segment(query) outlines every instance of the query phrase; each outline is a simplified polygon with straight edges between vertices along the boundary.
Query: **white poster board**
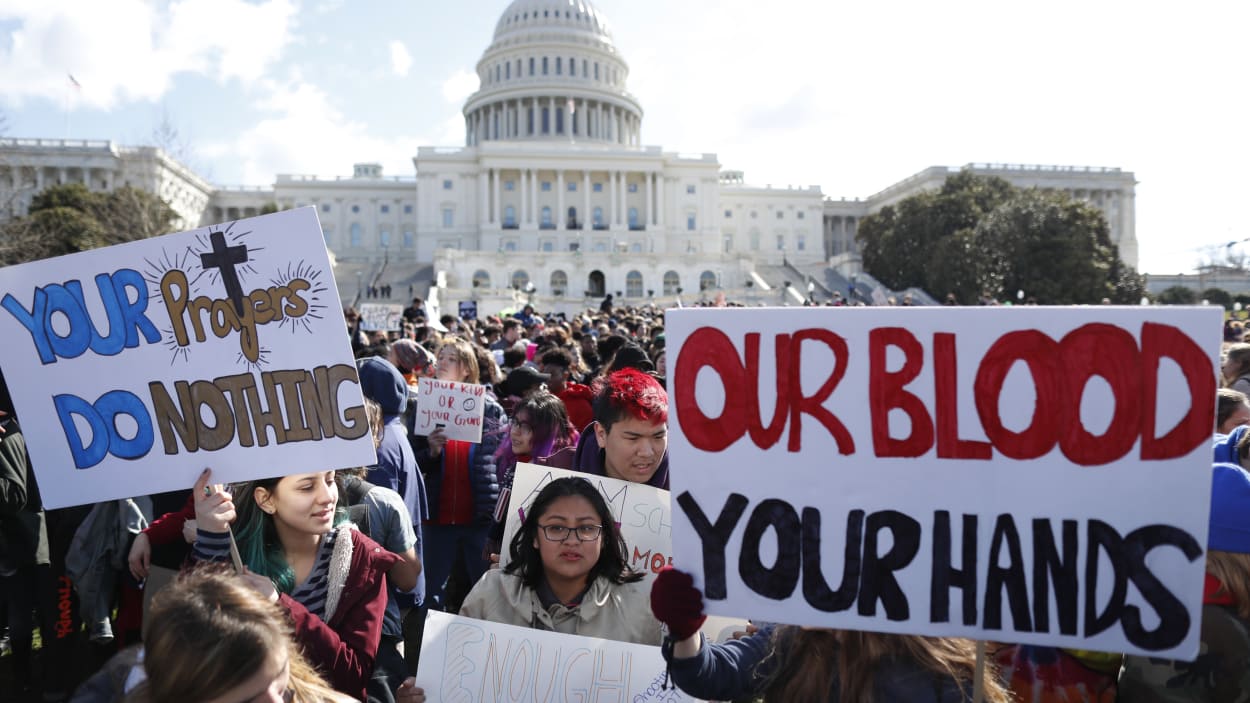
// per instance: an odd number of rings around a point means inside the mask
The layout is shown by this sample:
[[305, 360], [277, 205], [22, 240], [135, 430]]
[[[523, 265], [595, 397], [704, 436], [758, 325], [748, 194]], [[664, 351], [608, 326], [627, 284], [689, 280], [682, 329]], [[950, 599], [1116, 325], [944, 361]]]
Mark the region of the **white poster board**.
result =
[[206, 466], [213, 469], [213, 481], [233, 481], [375, 463], [376, 459], [336, 286], [314, 208], [303, 208], [0, 269], [0, 363], [17, 408], [45, 507], [53, 508], [189, 488]]
[[669, 311], [665, 327], [668, 340], [674, 559], [695, 573], [710, 612], [742, 614], [765, 621], [900, 633], [942, 635], [1191, 659], [1197, 654], [1211, 479], [1211, 449], [1221, 321], [1220, 308], [1107, 308], [835, 308]]
[[486, 396], [486, 386], [482, 385], [445, 381], [424, 377], [419, 379], [418, 396], [414, 434], [420, 436], [427, 436], [440, 426], [449, 440], [457, 440], [480, 444]]
[[[510, 546], [524, 519], [524, 515], [542, 488], [555, 479], [573, 477], [589, 480], [601, 493], [617, 521], [617, 526], [625, 542], [627, 565], [645, 576], [648, 584], [663, 567], [673, 565], [670, 492], [644, 484], [521, 462], [516, 467], [499, 557], [500, 569], [511, 561]], [[734, 633], [745, 629], [747, 622], [741, 618], [710, 616], [701, 629], [710, 641], [725, 642]]]
[[467, 618], [431, 610], [427, 616], [415, 684], [423, 688], [428, 700], [467, 703], [482, 701], [597, 701], [605, 703], [643, 703], [655, 701], [689, 701], [694, 700], [666, 682], [666, 666], [658, 647], [531, 629]]
[[364, 331], [396, 331], [401, 329], [403, 320], [403, 306], [398, 304], [372, 303], [364, 303], [359, 306], [360, 322], [360, 328]]

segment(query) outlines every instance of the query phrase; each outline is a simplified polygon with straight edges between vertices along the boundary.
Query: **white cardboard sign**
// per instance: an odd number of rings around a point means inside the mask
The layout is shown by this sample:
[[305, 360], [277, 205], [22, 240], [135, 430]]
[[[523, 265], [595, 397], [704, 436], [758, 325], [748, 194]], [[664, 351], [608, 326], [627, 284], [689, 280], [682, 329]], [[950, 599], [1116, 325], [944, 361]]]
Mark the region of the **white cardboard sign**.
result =
[[403, 318], [403, 306], [398, 304], [372, 303], [366, 303], [359, 306], [359, 311], [361, 323], [360, 328], [365, 331], [392, 331], [401, 329]]
[[0, 269], [0, 362], [16, 406], [46, 507], [53, 508], [188, 488], [205, 467], [212, 467], [215, 481], [232, 481], [374, 463], [376, 459], [332, 271], [314, 208], [303, 208]]
[[419, 379], [418, 398], [414, 435], [427, 436], [440, 426], [448, 439], [480, 444], [487, 388], [483, 385], [444, 381], [424, 377]]
[[480, 701], [596, 701], [606, 703], [636, 703], [689, 701], [694, 700], [666, 682], [666, 666], [658, 647], [531, 629], [462, 617], [431, 610], [426, 620], [416, 681], [429, 700], [468, 703]]
[[665, 324], [668, 341], [674, 560], [695, 573], [710, 612], [741, 614], [767, 621], [899, 633], [943, 635], [1192, 659], [1197, 654], [1211, 479], [1211, 449], [1221, 317], [1219, 308], [840, 308], [753, 310], [690, 309], [670, 311]]

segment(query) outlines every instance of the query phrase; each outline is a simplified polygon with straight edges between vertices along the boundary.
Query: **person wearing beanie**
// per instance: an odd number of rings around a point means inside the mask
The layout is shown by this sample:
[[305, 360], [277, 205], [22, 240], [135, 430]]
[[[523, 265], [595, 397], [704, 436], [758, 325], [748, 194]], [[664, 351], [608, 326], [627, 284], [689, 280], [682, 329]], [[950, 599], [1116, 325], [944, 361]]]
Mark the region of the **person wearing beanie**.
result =
[[388, 359], [400, 372], [409, 386], [415, 388], [418, 384], [418, 380], [423, 377], [433, 377], [435, 361], [433, 354], [410, 339], [399, 339], [390, 345], [389, 355]]
[[1213, 478], [1199, 655], [1193, 662], [1176, 661], [1135, 655], [1126, 655], [1119, 679], [1118, 700], [1136, 703], [1245, 703], [1250, 700], [1250, 473], [1234, 463], [1216, 463], [1213, 467]]

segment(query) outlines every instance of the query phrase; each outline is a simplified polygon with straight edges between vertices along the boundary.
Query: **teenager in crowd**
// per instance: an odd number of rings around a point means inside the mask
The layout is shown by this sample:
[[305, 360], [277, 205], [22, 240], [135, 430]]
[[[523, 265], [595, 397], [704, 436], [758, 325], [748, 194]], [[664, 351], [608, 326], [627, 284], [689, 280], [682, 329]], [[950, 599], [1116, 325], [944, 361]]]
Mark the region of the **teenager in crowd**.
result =
[[656, 646], [663, 640], [659, 623], [649, 613], [643, 575], [628, 568], [626, 547], [602, 494], [589, 481], [580, 478], [561, 478], [548, 483], [537, 495], [509, 547], [511, 560], [503, 569], [490, 569], [466, 596], [460, 615], [500, 623]]
[[654, 377], [636, 369], [627, 368], [596, 380], [593, 389], [594, 431], [583, 431], [575, 450], [567, 449], [556, 453], [543, 462], [547, 465], [649, 485], [667, 490], [669, 486], [667, 447], [667, 420], [668, 398], [665, 390]]
[[258, 592], [283, 607], [294, 626], [295, 638], [310, 662], [327, 677], [336, 690], [364, 701], [365, 689], [373, 671], [387, 602], [387, 572], [403, 561], [346, 522], [346, 513], [338, 508], [338, 488], [333, 470], [248, 482], [237, 491], [238, 501], [220, 485], [209, 485], [210, 471], [206, 469], [193, 487], [198, 531], [193, 553], [200, 561], [229, 561], [231, 522], [242, 561], [250, 571], [243, 577]]
[[1237, 343], [1229, 346], [1225, 353], [1225, 359], [1222, 365], [1221, 370], [1225, 387], [1250, 395], [1250, 343]]
[[400, 372], [410, 387], [416, 387], [421, 377], [432, 377], [434, 372], [435, 360], [431, 353], [411, 339], [398, 339], [390, 345], [388, 359]]
[[496, 454], [496, 469], [501, 487], [511, 487], [516, 464], [533, 462], [549, 456], [559, 451], [576, 446], [580, 434], [570, 422], [564, 403], [551, 392], [539, 391], [524, 399], [516, 408], [512, 422]]
[[[125, 700], [129, 703], [158, 703], [164, 701], [192, 703], [255, 701], [289, 701], [293, 703], [347, 703], [351, 698], [329, 687], [291, 642], [291, 627], [282, 609], [258, 596], [242, 579], [216, 570], [201, 570], [183, 575], [154, 600], [152, 620], [145, 647], [125, 650], [79, 689], [74, 698], [75, 703], [102, 703]], [[399, 699], [407, 703], [421, 703], [425, 695], [409, 681]]]
[[1250, 401], [1244, 393], [1230, 388], [1222, 388], [1217, 390], [1217, 433], [1227, 435], [1240, 426], [1250, 424]]
[[540, 358], [541, 363], [540, 370], [549, 376], [546, 382], [547, 388], [564, 403], [570, 421], [579, 432], [583, 430], [593, 421], [592, 392], [588, 386], [574, 382], [572, 376], [574, 361], [572, 354], [564, 348], [556, 347], [543, 353]]
[[1250, 698], [1250, 473], [1234, 464], [1214, 464], [1199, 654], [1193, 662], [1176, 661], [1135, 655], [1126, 655], [1119, 679], [1119, 700], [1134, 703], [1239, 703]]
[[[670, 629], [662, 648], [673, 683], [687, 694], [706, 700], [735, 700], [741, 697], [761, 698], [767, 703], [798, 701], [836, 701], [844, 703], [961, 703], [973, 700], [976, 666], [975, 645], [971, 640], [769, 625], [743, 638], [722, 644], [707, 643], [698, 630], [704, 621], [702, 596], [689, 574], [666, 567], [657, 577], [650, 596], [653, 613]], [[985, 702], [1006, 703], [1012, 699], [993, 672], [993, 665], [987, 665], [983, 678]]]
[[[463, 561], [467, 585], [474, 583], [488, 567], [483, 554], [498, 497], [498, 484], [495, 471], [494, 455], [502, 434], [506, 431], [503, 408], [492, 398], [484, 394], [485, 404], [481, 442], [475, 443], [448, 439], [440, 427], [427, 436], [414, 438], [417, 462], [425, 478], [429, 499], [429, 517], [424, 527], [426, 540], [423, 561], [425, 568], [427, 593], [426, 604], [435, 609], [445, 609], [444, 586], [458, 557]], [[475, 352], [469, 341], [450, 337], [438, 351], [436, 373], [438, 380], [475, 384], [479, 382], [479, 369]]]

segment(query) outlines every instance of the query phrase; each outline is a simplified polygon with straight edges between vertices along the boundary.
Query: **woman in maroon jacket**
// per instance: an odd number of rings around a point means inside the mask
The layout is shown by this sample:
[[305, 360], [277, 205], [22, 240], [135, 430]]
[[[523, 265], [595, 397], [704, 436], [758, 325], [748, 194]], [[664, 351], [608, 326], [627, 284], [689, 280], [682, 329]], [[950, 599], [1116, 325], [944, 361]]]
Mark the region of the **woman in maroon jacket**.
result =
[[341, 692], [364, 701], [366, 684], [373, 670], [387, 598], [385, 573], [401, 559], [351, 527], [338, 507], [338, 491], [333, 470], [250, 482], [237, 492], [242, 498], [237, 505], [224, 487], [210, 485], [207, 469], [197, 482], [194, 491], [198, 535], [194, 550], [197, 560], [229, 559], [229, 526], [232, 521], [240, 555], [248, 570], [243, 576], [259, 592], [284, 606], [294, 624], [295, 638], [312, 664]]

